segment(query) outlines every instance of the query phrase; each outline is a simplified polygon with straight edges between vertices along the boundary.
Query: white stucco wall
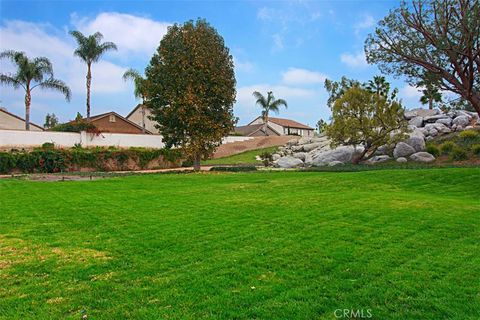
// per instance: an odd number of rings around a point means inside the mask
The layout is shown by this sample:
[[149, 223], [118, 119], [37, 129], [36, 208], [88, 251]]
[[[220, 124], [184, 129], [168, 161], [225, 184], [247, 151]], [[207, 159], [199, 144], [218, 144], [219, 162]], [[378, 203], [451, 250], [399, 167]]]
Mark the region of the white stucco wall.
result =
[[[123, 148], [134, 147], [157, 148], [163, 148], [162, 135], [103, 133], [97, 136], [83, 132], [79, 133], [40, 131], [4, 130], [0, 129], [0, 147], [5, 148], [28, 148], [40, 146], [44, 143], [49, 142], [53, 143], [57, 146], [62, 147], [72, 147], [76, 144], [80, 144], [85, 147], [94, 146], [114, 146]], [[233, 142], [250, 140], [254, 137], [229, 136], [224, 138], [222, 143], [229, 143]]]

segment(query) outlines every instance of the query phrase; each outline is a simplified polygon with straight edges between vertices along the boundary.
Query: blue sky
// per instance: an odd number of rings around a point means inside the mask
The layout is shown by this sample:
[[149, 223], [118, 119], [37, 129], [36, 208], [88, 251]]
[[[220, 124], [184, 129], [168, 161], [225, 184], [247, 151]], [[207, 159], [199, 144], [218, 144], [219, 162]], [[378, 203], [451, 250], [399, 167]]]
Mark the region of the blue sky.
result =
[[[169, 25], [200, 17], [208, 20], [223, 37], [235, 60], [237, 85], [237, 101], [234, 110], [240, 124], [246, 124], [260, 113], [251, 94], [255, 90], [266, 92], [271, 89], [277, 98], [286, 98], [289, 108], [281, 111], [279, 117], [291, 118], [313, 126], [319, 118], [328, 119], [330, 115], [326, 102], [327, 94], [323, 87], [324, 78], [339, 79], [343, 75], [365, 81], [379, 73], [377, 67], [366, 65], [362, 46], [367, 35], [374, 30], [376, 23], [386, 15], [390, 9], [398, 6], [398, 1], [138, 1], [10, 1], [1, 0], [0, 5], [0, 50], [10, 49], [24, 51], [31, 57], [46, 56], [52, 61], [56, 77], [66, 81], [73, 91], [72, 101], [68, 104], [59, 93], [46, 91], [33, 91], [32, 120], [43, 125], [46, 112], [54, 112], [63, 121], [73, 119], [78, 111], [85, 115], [85, 66], [72, 54], [76, 44], [68, 34], [68, 30], [79, 30], [88, 35], [98, 30], [103, 33], [106, 41], [114, 41], [118, 46], [120, 51], [107, 54], [100, 62], [93, 66], [92, 101], [92, 115], [113, 110], [125, 116], [138, 103], [133, 96], [133, 86], [121, 79], [123, 72], [130, 67], [143, 71]], [[0, 87], [0, 104], [10, 111], [24, 116], [23, 92], [10, 87]], [[388, 78], [399, 90], [406, 108], [418, 107], [419, 92], [399, 79]], [[0, 65], [2, 72], [12, 71], [10, 64], [4, 61]]]

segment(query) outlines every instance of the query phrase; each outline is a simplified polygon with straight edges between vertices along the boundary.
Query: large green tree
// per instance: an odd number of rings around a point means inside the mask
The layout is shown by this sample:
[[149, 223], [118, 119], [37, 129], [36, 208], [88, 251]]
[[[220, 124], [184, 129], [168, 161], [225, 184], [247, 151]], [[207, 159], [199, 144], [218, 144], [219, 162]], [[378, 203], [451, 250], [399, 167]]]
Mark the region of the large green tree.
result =
[[475, 110], [480, 114], [480, 4], [478, 0], [421, 0], [410, 3], [402, 2], [400, 7], [392, 11], [380, 22], [374, 33], [369, 35], [365, 44], [365, 50], [368, 62], [378, 64], [382, 72], [391, 73], [401, 76], [406, 76], [412, 84], [417, 83], [424, 73], [428, 72], [436, 76], [439, 80], [440, 88], [459, 95], [471, 103]]
[[327, 81], [326, 86], [328, 84], [330, 88], [334, 87], [337, 89], [329, 92], [335, 96], [334, 101], [331, 106], [332, 116], [331, 123], [326, 126], [326, 134], [332, 141], [332, 148], [341, 145], [362, 146], [364, 150], [353, 158], [352, 162], [356, 164], [365, 159], [372, 157], [380, 146], [393, 144], [404, 138], [407, 128], [407, 124], [404, 118], [404, 110], [400, 102], [396, 100], [393, 93], [385, 92], [385, 95], [381, 95], [364, 88], [355, 81], [345, 81], [342, 78], [342, 82]]
[[268, 92], [266, 97], [258, 91], [252, 92], [256, 100], [256, 105], [259, 105], [262, 109], [261, 113], [262, 119], [264, 123], [264, 133], [266, 137], [268, 134], [268, 125], [269, 113], [272, 112], [279, 113], [279, 107], [283, 105], [287, 109], [287, 102], [283, 99], [276, 99], [271, 91]]
[[131, 78], [134, 84], [134, 96], [142, 101], [140, 108], [142, 117], [142, 132], [145, 132], [146, 128], [145, 127], [145, 113], [146, 115], [145, 108], [146, 108], [145, 103], [147, 99], [147, 81], [137, 70], [130, 68], [123, 75], [124, 82]]
[[68, 86], [62, 81], [54, 78], [53, 69], [52, 65], [48, 58], [40, 57], [30, 59], [22, 52], [8, 50], [0, 53], [0, 59], [9, 59], [16, 67], [16, 72], [13, 74], [0, 74], [0, 83], [4, 85], [12, 85], [15, 89], [22, 88], [25, 92], [25, 129], [30, 131], [30, 111], [32, 98], [31, 93], [35, 88], [56, 90], [62, 93], [67, 101], [70, 101], [71, 96], [71, 92]]
[[80, 31], [69, 31], [76, 41], [78, 46], [76, 50], [74, 51], [74, 55], [78, 56], [81, 60], [85, 62], [87, 66], [86, 84], [87, 94], [86, 100], [87, 116], [87, 120], [90, 120], [90, 109], [91, 111], [90, 101], [91, 81], [92, 77], [91, 70], [92, 64], [99, 61], [100, 57], [108, 51], [113, 50], [117, 50], [117, 46], [112, 42], [101, 42], [104, 36], [99, 32], [97, 32], [92, 35], [88, 36], [83, 35]]
[[203, 19], [170, 26], [160, 45], [146, 69], [148, 99], [146, 105], [152, 112], [153, 117], [167, 147], [177, 147], [182, 149], [186, 155], [193, 159], [195, 171], [200, 169], [200, 160], [211, 155], [220, 144], [222, 140], [233, 128], [236, 122], [233, 112], [236, 92], [233, 59], [223, 39], [213, 27]]

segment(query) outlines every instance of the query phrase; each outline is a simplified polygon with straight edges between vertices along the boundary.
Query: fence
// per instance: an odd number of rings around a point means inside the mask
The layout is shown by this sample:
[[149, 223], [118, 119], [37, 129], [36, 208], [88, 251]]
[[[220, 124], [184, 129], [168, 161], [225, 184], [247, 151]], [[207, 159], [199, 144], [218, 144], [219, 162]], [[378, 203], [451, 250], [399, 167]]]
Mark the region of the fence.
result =
[[[85, 132], [77, 133], [65, 132], [39, 131], [6, 130], [0, 129], [0, 148], [28, 148], [40, 146], [44, 143], [49, 142], [53, 143], [57, 146], [67, 148], [76, 145], [82, 145], [83, 147], [96, 146], [114, 146], [122, 148], [134, 147], [157, 148], [163, 148], [162, 135], [131, 134], [109, 133], [102, 133], [99, 135], [90, 134]], [[223, 139], [223, 144], [228, 143], [253, 139], [252, 137], [232, 136], [228, 136]]]

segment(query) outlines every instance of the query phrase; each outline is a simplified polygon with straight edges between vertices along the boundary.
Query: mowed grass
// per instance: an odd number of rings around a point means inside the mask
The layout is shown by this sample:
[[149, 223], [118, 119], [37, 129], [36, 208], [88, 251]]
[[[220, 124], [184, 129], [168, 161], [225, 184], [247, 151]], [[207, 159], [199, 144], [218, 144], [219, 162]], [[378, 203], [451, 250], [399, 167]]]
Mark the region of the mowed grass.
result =
[[371, 310], [372, 319], [480, 319], [480, 168], [452, 169], [392, 170], [344, 173], [312, 172], [266, 172], [231, 174], [146, 175], [78, 182], [42, 182], [11, 180], [0, 180], [0, 319], [80, 319], [84, 313], [91, 319], [335, 319], [335, 309]]
[[264, 152], [268, 152], [271, 153], [275, 151], [279, 147], [269, 147], [265, 148], [252, 150], [226, 157], [202, 161], [202, 165], [217, 165], [221, 164], [226, 165], [231, 165], [252, 164], [261, 164], [262, 161], [256, 160], [256, 156], [258, 156]]

